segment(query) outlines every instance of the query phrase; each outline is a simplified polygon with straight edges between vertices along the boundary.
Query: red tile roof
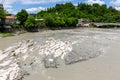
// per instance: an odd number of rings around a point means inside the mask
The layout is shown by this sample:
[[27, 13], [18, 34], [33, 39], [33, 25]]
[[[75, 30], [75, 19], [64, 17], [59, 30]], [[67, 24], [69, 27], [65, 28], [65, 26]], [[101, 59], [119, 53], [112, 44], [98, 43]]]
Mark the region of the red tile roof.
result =
[[16, 17], [14, 16], [6, 16], [6, 19], [16, 19]]

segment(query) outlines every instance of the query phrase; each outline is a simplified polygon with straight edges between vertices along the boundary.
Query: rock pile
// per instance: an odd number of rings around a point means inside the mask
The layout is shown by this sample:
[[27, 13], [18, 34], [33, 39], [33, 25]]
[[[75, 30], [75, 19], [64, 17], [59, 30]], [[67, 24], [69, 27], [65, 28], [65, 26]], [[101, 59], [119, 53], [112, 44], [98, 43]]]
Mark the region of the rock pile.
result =
[[86, 41], [86, 43], [82, 42], [84, 43], [73, 42], [69, 41], [64, 41], [56, 40], [52, 38], [53, 39], [48, 39], [45, 43], [45, 44], [40, 46], [39, 51], [39, 55], [41, 56], [43, 63], [44, 61], [44, 66], [47, 68], [51, 67], [55, 67], [56, 68], [59, 64], [58, 60], [59, 58], [59, 57], [64, 60], [64, 62], [66, 65], [78, 62], [78, 61], [82, 61], [97, 57], [98, 56], [101, 54], [103, 49], [102, 49], [100, 45], [96, 45], [99, 43], [94, 42]]
[[68, 64], [75, 63], [76, 62], [85, 60], [96, 57], [97, 56], [101, 53], [99, 48], [94, 42], [94, 45], [93, 46], [93, 42], [87, 42], [87, 44], [83, 42], [84, 43], [82, 43], [67, 41], [56, 40], [52, 38], [49, 38], [46, 42], [40, 45], [41, 44], [36, 44], [36, 42], [32, 40], [27, 40], [16, 43], [16, 45], [8, 48], [4, 50], [0, 51], [0, 80], [22, 80], [23, 76], [26, 75], [26, 72], [29, 72], [32, 68], [33, 65], [35, 68], [42, 64], [42, 67], [44, 64], [45, 68], [57, 68], [59, 64], [59, 60], [62, 60], [66, 63], [64, 64]]
[[57, 60], [60, 56], [61, 59], [64, 59], [64, 56], [68, 53], [72, 51], [72, 42], [68, 41], [64, 41], [56, 40], [52, 38], [51, 38], [47, 40], [43, 46], [41, 45], [39, 49], [39, 53], [42, 58], [43, 61], [46, 68], [51, 67], [57, 67], [58, 63]]
[[20, 61], [24, 59], [19, 57], [19, 56], [24, 54], [24, 55], [31, 49], [34, 44], [35, 43], [31, 40], [26, 40], [28, 41], [23, 41], [19, 42], [14, 46], [8, 48], [2, 51], [0, 51], [0, 80], [21, 80], [25, 74], [25, 72], [23, 71], [21, 66], [20, 65], [21, 62]]

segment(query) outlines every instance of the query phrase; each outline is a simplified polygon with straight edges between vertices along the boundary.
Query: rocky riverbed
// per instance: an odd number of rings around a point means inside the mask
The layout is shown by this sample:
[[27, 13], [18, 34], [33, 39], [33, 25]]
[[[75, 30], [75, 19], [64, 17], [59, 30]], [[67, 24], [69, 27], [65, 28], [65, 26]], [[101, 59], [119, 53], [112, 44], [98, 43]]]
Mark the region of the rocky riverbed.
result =
[[[109, 30], [97, 29], [76, 29], [72, 30], [67, 30], [55, 31], [51, 31], [40, 33], [35, 33], [31, 35], [31, 33], [25, 34], [19, 36], [8, 38], [1, 38], [1, 40], [4, 40], [0, 44], [6, 44], [8, 45], [4, 47], [11, 46], [5, 49], [5, 48], [2, 50], [0, 50], [0, 80], [24, 80], [24, 76], [26, 75], [30, 75], [29, 76], [35, 73], [36, 74], [44, 72], [45, 69], [46, 71], [46, 68], [59, 68], [63, 65], [74, 65], [73, 63], [84, 61], [95, 58], [99, 56], [104, 54], [110, 46], [110, 44], [112, 44], [119, 40], [120, 35], [118, 34], [119, 32], [119, 30], [115, 30], [107, 29]], [[7, 39], [10, 40], [14, 38], [13, 43], [12, 41], [8, 41], [5, 39]], [[37, 72], [40, 70], [42, 72]], [[46, 79], [44, 80], [48, 80], [50, 79]], [[5, 42], [4, 42], [5, 40], [7, 41]]]

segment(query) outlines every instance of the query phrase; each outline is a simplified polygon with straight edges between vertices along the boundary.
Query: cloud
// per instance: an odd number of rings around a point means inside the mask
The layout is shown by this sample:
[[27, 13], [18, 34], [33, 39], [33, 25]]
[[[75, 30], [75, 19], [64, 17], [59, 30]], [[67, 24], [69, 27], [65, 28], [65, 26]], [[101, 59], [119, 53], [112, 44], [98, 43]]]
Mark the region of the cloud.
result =
[[31, 0], [20, 0], [22, 4], [35, 4], [46, 3], [55, 2], [64, 1], [62, 0], [33, 0], [35, 1]]
[[48, 8], [42, 7], [38, 7], [34, 8], [30, 8], [25, 10], [29, 13], [36, 13], [42, 10], [46, 10]]
[[110, 3], [116, 6], [120, 6], [120, 0], [112, 0]]
[[120, 7], [115, 7], [116, 10], [120, 10]]
[[18, 0], [0, 0], [0, 3], [2, 3], [4, 7], [5, 10], [10, 13], [14, 13], [13, 6], [11, 5], [17, 1]]
[[71, 2], [76, 0], [21, 0], [19, 1], [23, 4], [38, 4], [45, 3], [43, 4], [48, 3], [61, 2]]
[[[18, 2], [25, 5], [36, 4], [43, 4], [50, 3], [59, 2], [64, 1], [62, 2], [71, 1], [75, 1], [73, 0], [0, 0], [0, 4], [1, 2], [3, 4], [4, 2], [4, 6], [5, 10], [6, 10], [11, 13], [13, 10], [14, 12], [12, 4], [15, 4], [15, 2]], [[42, 10], [43, 8], [38, 7], [40, 8], [36, 8], [26, 9], [30, 12], [37, 11], [36, 12], [39, 10]], [[34, 11], [32, 11], [32, 10], [33, 10]]]
[[74, 6], [78, 6], [78, 4], [73, 4]]
[[120, 0], [111, 0], [110, 4], [111, 4], [116, 8], [114, 9], [120, 10]]
[[60, 2], [75, 1], [73, 0], [0, 0], [0, 3], [4, 3], [3, 2], [6, 4], [12, 4], [16, 2], [19, 2], [23, 4], [34, 4], [47, 3]]
[[16, 2], [16, 1], [20, 1], [18, 0], [3, 0], [4, 2], [2, 3], [7, 4], [12, 4]]
[[5, 9], [12, 8], [13, 8], [12, 5], [7, 4], [5, 5], [4, 6]]
[[102, 0], [87, 0], [86, 3], [88, 4], [92, 4], [90, 5], [97, 3], [101, 5], [106, 3]]

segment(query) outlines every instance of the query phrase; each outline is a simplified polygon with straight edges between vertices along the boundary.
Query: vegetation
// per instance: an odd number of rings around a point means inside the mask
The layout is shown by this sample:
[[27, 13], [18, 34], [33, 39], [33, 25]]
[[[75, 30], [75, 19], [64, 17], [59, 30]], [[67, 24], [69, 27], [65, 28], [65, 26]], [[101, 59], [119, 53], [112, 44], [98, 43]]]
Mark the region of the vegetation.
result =
[[27, 11], [22, 9], [21, 11], [16, 14], [18, 15], [16, 15], [18, 20], [20, 21], [20, 25], [24, 26], [26, 19], [27, 21], [28, 15]]
[[36, 27], [42, 29], [43, 29], [47, 28], [45, 22], [46, 21], [38, 22], [40, 21], [36, 21]]
[[15, 57], [16, 55], [16, 53], [14, 53], [11, 55]]
[[89, 26], [90, 27], [97, 27], [94, 23], [90, 23]]
[[[27, 13], [27, 11], [22, 9], [20, 12], [18, 12], [16, 16], [17, 18], [20, 22], [20, 24], [11, 24], [9, 25], [13, 28], [23, 28], [27, 29], [42, 28], [56, 29], [67, 28], [72, 28], [70, 27], [74, 28], [76, 25], [78, 21], [78, 19], [82, 19], [81, 18], [85, 20], [85, 21], [92, 20], [90, 21], [95, 22], [112, 23], [120, 23], [120, 11], [119, 11], [114, 8], [110, 6], [111, 7], [107, 7], [105, 4], [103, 5], [96, 4], [90, 5], [84, 3], [80, 3], [80, 5], [78, 2], [78, 6], [74, 6], [71, 2], [68, 2], [64, 4], [56, 4], [55, 7], [49, 8], [47, 10], [38, 12], [36, 15], [31, 15]], [[2, 9], [0, 9], [0, 25], [4, 24], [4, 20], [6, 15], [5, 11]], [[90, 27], [97, 27], [92, 23], [91, 22]], [[43, 21], [39, 21], [39, 20], [37, 22], [36, 18], [38, 19], [43, 19]], [[109, 26], [105, 26], [103, 27], [107, 27]], [[0, 29], [0, 30], [4, 30], [2, 29]]]
[[1, 33], [0, 31], [0, 37], [4, 37], [13, 36], [13, 33], [9, 32], [3, 32]]
[[6, 15], [5, 9], [4, 11], [3, 8], [0, 7], [0, 26], [2, 27], [3, 26]]
[[77, 18], [71, 15], [74, 15], [74, 13], [71, 13], [75, 10], [76, 10], [74, 5], [71, 3], [67, 3], [65, 4], [56, 4], [56, 6], [52, 8], [48, 8], [47, 11], [41, 11], [37, 14], [37, 18], [41, 18], [46, 20], [45, 21], [46, 26], [53, 29], [54, 28], [62, 28], [67, 27], [76, 26], [77, 22]]
[[94, 22], [101, 22], [116, 23], [120, 23], [120, 11], [119, 11], [112, 7], [110, 6], [108, 9], [107, 6], [105, 4], [103, 5], [96, 4], [90, 5], [83, 3], [78, 4], [78, 5], [76, 8], [72, 3], [68, 2], [70, 3], [62, 4], [56, 4], [56, 6], [52, 8], [49, 8], [45, 11], [40, 11], [37, 15], [38, 18], [42, 18], [46, 20], [46, 22], [45, 20], [47, 26], [52, 27], [57, 27], [61, 26], [62, 27], [75, 26], [77, 22], [77, 19], [83, 18], [87, 20], [92, 20]]
[[9, 25], [13, 28], [20, 28], [20, 25], [18, 24], [11, 24]]
[[26, 21], [25, 23], [25, 27], [28, 28], [32, 28], [36, 27], [36, 22], [34, 17], [33, 16], [29, 16]]

